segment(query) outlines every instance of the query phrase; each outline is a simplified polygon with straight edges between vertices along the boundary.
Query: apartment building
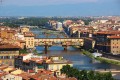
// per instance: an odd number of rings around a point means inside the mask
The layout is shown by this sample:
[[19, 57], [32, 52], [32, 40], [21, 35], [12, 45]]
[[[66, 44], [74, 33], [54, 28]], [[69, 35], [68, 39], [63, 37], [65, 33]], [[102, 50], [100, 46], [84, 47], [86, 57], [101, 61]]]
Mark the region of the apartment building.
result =
[[108, 38], [109, 36], [113, 36], [118, 35], [120, 34], [120, 31], [99, 31], [101, 32], [97, 32], [93, 34], [93, 38], [95, 39], [96, 43], [95, 48], [99, 50], [100, 51], [101, 51], [105, 52], [110, 53], [110, 42]]
[[114, 55], [120, 54], [120, 36], [109, 36], [108, 38], [110, 41], [110, 53], [112, 53]]
[[5, 43], [7, 44], [2, 44], [1, 42], [0, 47], [0, 62], [3, 64], [5, 64], [13, 66], [14, 64], [14, 57], [19, 55], [19, 51], [20, 47], [16, 45]]
[[35, 46], [34, 41], [35, 43], [35, 38], [34, 40], [35, 35], [31, 32], [24, 32], [24, 34], [23, 32], [26, 44], [26, 48], [34, 48]]
[[56, 75], [60, 75], [61, 74], [60, 69], [62, 69], [63, 66], [68, 65], [73, 66], [72, 62], [68, 60], [66, 60], [61, 56], [50, 56], [49, 59], [51, 59], [46, 61], [45, 66], [48, 66], [46, 67], [45, 68], [45, 69], [55, 71], [56, 73]]

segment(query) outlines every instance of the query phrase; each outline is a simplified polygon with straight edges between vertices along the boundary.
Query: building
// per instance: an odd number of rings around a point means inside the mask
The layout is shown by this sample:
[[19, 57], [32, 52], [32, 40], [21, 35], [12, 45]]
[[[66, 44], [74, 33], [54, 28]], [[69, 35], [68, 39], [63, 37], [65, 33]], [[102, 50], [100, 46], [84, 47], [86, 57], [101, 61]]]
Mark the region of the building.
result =
[[69, 29], [70, 36], [73, 37], [77, 37], [77, 35], [78, 37], [77, 32], [81, 26], [71, 26]]
[[24, 26], [22, 27], [21, 27], [20, 31], [23, 35], [24, 32], [29, 32], [30, 31], [29, 28], [30, 27]]
[[56, 30], [62, 31], [63, 30], [62, 23], [61, 22], [57, 22], [56, 26]]
[[13, 43], [17, 45], [22, 49], [23, 49], [27, 46], [25, 46], [25, 41], [23, 40], [17, 40]]
[[0, 62], [3, 62], [1, 63], [13, 66], [14, 64], [14, 57], [19, 55], [19, 51], [20, 47], [16, 45], [5, 43], [7, 44], [2, 44], [1, 42], [0, 47]]
[[84, 38], [84, 48], [88, 50], [93, 49], [94, 49], [95, 45], [95, 43], [96, 43], [94, 39], [90, 38]]
[[47, 23], [49, 23], [49, 25], [51, 28], [56, 30], [56, 27], [57, 21], [51, 20]]
[[119, 35], [120, 33], [120, 31], [99, 31], [101, 32], [97, 32], [93, 34], [93, 39], [95, 39], [96, 43], [95, 48], [99, 50], [100, 51], [110, 53], [110, 43], [108, 37], [110, 36]]
[[15, 30], [0, 30], [0, 37], [3, 38], [14, 39], [15, 37], [14, 36], [16, 32]]
[[29, 70], [33, 72], [37, 72], [38, 69], [43, 69], [52, 71], [56, 73], [56, 75], [60, 75], [60, 68], [61, 70], [64, 65], [68, 65], [73, 66], [72, 62], [71, 62], [67, 60], [63, 59], [63, 57], [57, 56], [52, 56], [48, 57], [44, 56], [36, 56], [32, 54], [27, 54], [29, 55], [20, 55], [16, 57], [15, 58], [15, 68], [19, 68], [25, 71], [29, 71]]
[[31, 71], [36, 72], [37, 69], [42, 69], [40, 68], [44, 69], [43, 60], [47, 58], [43, 56], [36, 56], [32, 54], [27, 54], [25, 55], [20, 55], [15, 57], [15, 66], [14, 64], [15, 68], [20, 68], [22, 70], [26, 71], [30, 70]]
[[108, 38], [110, 41], [110, 53], [112, 53], [114, 55], [120, 54], [120, 36], [109, 36]]
[[53, 74], [55, 73], [49, 70], [41, 69], [40, 69], [36, 72], [32, 72], [30, 71], [26, 72], [22, 70], [15, 68], [9, 67], [11, 66], [0, 65], [0, 80], [78, 80], [76, 78], [72, 77], [67, 77], [67, 79], [65, 75], [62, 75], [57, 77]]
[[35, 38], [34, 40], [35, 35], [31, 32], [24, 32], [24, 34], [23, 32], [26, 44], [26, 48], [34, 48], [35, 46], [34, 41], [35, 43]]
[[54, 71], [55, 73], [56, 71], [56, 75], [60, 75], [61, 73], [60, 72], [60, 68], [61, 70], [63, 66], [68, 65], [73, 66], [72, 62], [68, 60], [65, 60], [63, 57], [59, 56], [50, 56], [49, 59], [51, 60], [47, 60], [45, 64], [45, 66], [48, 66], [46, 67], [45, 68], [45, 69]]
[[8, 36], [7, 35], [7, 31], [5, 30], [0, 30], [0, 37], [3, 38], [7, 38]]
[[15, 34], [15, 39], [18, 40], [25, 40], [24, 37], [24, 35], [20, 33], [16, 33], [18, 34]]

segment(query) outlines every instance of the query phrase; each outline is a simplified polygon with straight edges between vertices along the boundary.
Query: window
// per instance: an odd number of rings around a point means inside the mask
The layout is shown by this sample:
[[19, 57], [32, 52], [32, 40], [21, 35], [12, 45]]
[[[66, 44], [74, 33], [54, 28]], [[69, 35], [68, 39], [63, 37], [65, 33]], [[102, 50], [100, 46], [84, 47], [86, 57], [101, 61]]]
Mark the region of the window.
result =
[[30, 46], [30, 42], [29, 40], [29, 44]]
[[10, 59], [10, 57], [8, 56], [4, 56], [4, 59]]
[[57, 70], [59, 70], [59, 65], [57, 65]]
[[3, 56], [0, 56], [0, 59], [3, 59]]

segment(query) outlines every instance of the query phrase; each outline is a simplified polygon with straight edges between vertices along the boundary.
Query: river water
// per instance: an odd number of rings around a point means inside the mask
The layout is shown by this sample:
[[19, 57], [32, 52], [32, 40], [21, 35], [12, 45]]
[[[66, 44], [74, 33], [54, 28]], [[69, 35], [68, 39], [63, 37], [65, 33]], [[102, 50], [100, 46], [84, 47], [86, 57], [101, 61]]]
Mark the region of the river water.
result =
[[[80, 50], [73, 47], [68, 47], [68, 50], [66, 51], [63, 50], [65, 49], [61, 46], [51, 46], [48, 51], [48, 54], [42, 54], [40, 55], [45, 55], [47, 56], [52, 55], [63, 56], [64, 58], [73, 62], [73, 67], [78, 68], [80, 70], [84, 70], [82, 69], [89, 70], [104, 69], [104, 70], [109, 69], [119, 69], [120, 71], [120, 67], [115, 65], [104, 63], [102, 63], [98, 61], [92, 59], [87, 56], [82, 54]], [[44, 30], [40, 29], [42, 30], [35, 29], [37, 30], [32, 30], [32, 33], [33, 31], [36, 35], [37, 33], [37, 38], [46, 38], [46, 36], [43, 32], [43, 34], [40, 32]], [[36, 48], [39, 54], [40, 53], [44, 53], [44, 47], [42, 46], [37, 46]], [[56, 38], [57, 37], [56, 34], [53, 34], [49, 35], [49, 37], [47, 35], [47, 38]], [[62, 38], [65, 37], [61, 35], [58, 37]], [[60, 34], [59, 32], [58, 34]]]

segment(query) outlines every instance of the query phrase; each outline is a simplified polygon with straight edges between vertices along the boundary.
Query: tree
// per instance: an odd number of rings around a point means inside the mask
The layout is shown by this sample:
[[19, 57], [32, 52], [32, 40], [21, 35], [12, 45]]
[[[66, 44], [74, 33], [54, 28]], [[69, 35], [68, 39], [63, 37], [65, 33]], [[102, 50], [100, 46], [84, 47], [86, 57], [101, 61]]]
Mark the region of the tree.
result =
[[95, 78], [95, 72], [94, 71], [90, 71], [89, 70], [88, 75], [89, 80], [94, 80]]
[[67, 75], [69, 75], [70, 71], [70, 67], [71, 69], [70, 65], [65, 65], [67, 66], [62, 66], [64, 67], [60, 70], [61, 72], [62, 73], [63, 73]]
[[110, 72], [108, 73], [101, 73], [93, 71], [81, 70], [80, 72], [78, 69], [71, 67], [69, 66], [71, 65], [65, 65], [67, 66], [63, 66], [62, 70], [61, 68], [61, 73], [63, 73], [67, 75], [69, 77], [74, 77], [78, 79], [76, 80], [114, 80], [114, 78], [113, 78], [111, 73]]

